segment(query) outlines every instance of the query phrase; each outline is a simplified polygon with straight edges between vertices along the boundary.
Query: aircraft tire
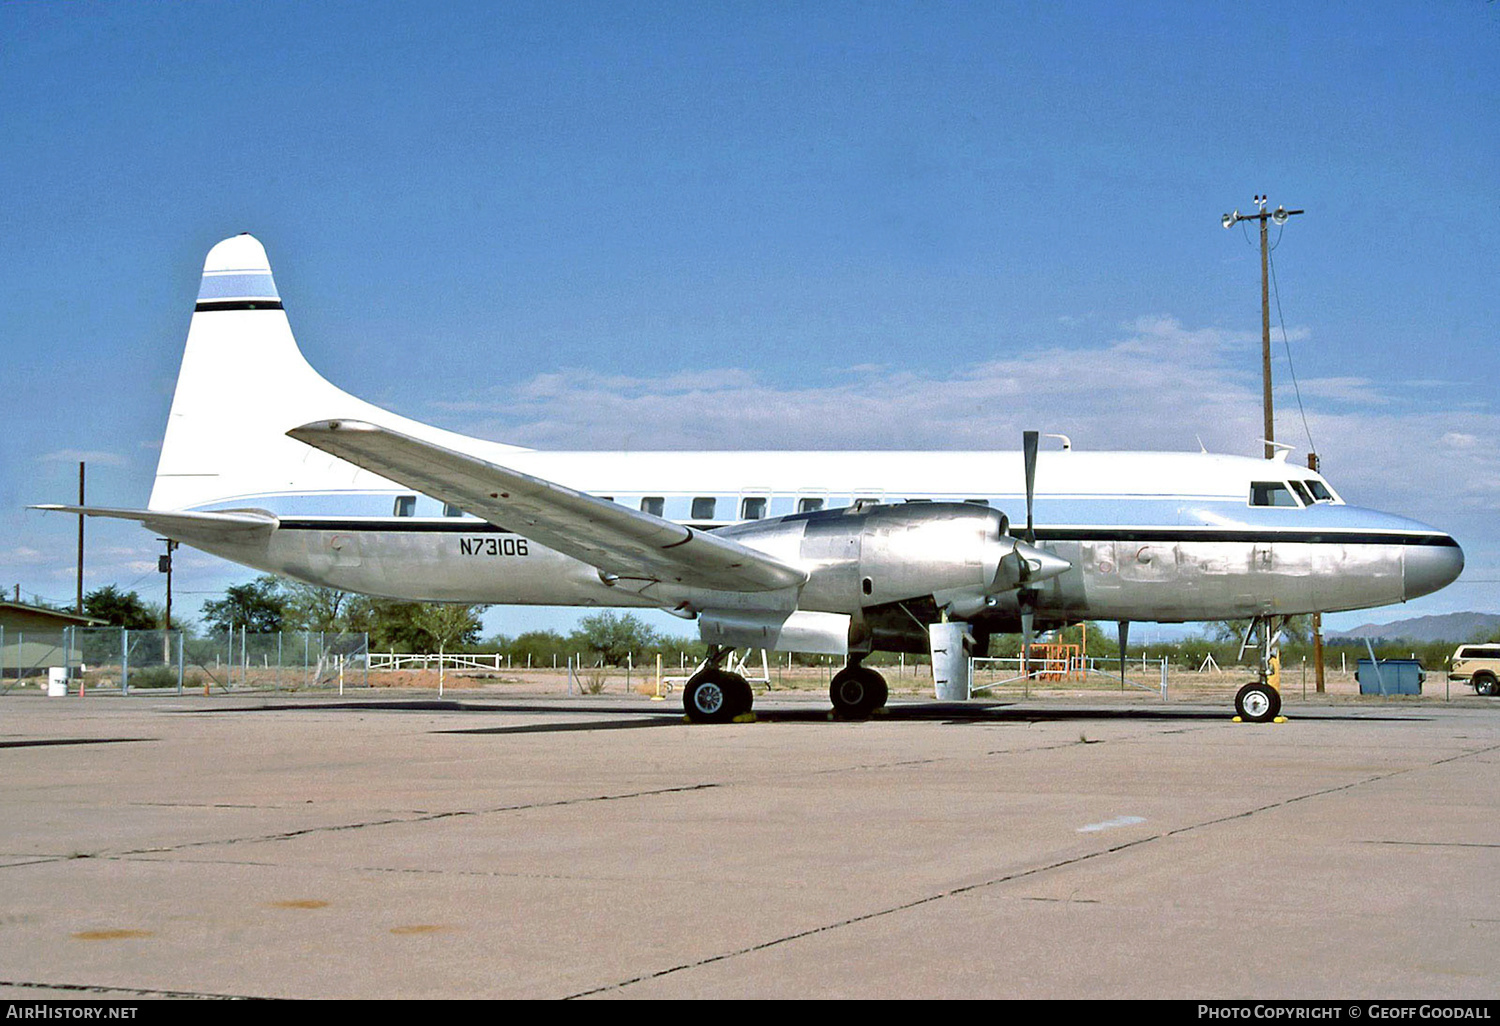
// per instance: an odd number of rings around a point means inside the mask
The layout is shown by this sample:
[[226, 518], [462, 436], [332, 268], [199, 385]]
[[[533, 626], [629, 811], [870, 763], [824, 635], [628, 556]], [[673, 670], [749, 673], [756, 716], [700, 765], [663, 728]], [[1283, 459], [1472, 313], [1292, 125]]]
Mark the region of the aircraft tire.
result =
[[830, 700], [837, 715], [843, 718], [860, 719], [868, 717], [874, 710], [883, 706], [888, 698], [888, 687], [879, 673], [863, 666], [849, 666], [834, 675], [830, 685]]
[[1500, 684], [1494, 675], [1484, 672], [1473, 675], [1472, 682], [1478, 695], [1492, 697], [1500, 692]]
[[689, 720], [696, 723], [718, 723], [731, 721], [738, 713], [738, 690], [730, 679], [735, 676], [710, 667], [693, 676], [685, 685], [683, 691], [684, 710]]
[[733, 707], [731, 718], [750, 712], [753, 706], [754, 696], [752, 688], [746, 680], [738, 674], [728, 673], [723, 675], [723, 685]]
[[1243, 721], [1259, 723], [1272, 721], [1279, 713], [1281, 708], [1281, 698], [1278, 690], [1268, 684], [1253, 682], [1241, 688], [1235, 697], [1235, 710]]

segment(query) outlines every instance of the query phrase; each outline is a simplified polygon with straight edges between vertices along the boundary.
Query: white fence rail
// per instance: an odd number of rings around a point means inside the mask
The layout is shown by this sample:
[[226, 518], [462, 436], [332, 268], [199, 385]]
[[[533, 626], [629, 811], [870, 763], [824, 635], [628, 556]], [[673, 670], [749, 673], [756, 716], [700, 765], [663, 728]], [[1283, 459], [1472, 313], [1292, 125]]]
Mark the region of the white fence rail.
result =
[[[1122, 676], [1117, 659], [1103, 660], [1076, 657], [1068, 659], [1031, 659], [1026, 666], [1020, 656], [1012, 657], [975, 657], [970, 659], [970, 695], [1001, 687], [1019, 684], [1027, 696], [1033, 682], [1053, 685], [1070, 682], [1097, 685], [1107, 683], [1153, 692], [1158, 691], [1164, 700], [1168, 697], [1168, 660], [1162, 656], [1154, 667], [1143, 658], [1139, 667], [1144, 674], [1155, 668], [1160, 679], [1148, 684]], [[988, 669], [1001, 677], [982, 684], [975, 683], [975, 675]], [[1135, 660], [1126, 661], [1127, 668], [1134, 672]]]

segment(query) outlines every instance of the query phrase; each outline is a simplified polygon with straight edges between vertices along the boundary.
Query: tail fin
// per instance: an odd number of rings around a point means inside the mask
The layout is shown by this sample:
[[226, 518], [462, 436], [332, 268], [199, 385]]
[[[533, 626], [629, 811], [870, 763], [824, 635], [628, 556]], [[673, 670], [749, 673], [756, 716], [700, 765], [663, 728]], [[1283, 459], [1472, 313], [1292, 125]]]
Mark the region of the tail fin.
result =
[[[262, 244], [249, 234], [241, 234], [218, 243], [208, 253], [169, 417], [149, 506], [152, 510], [179, 510], [222, 505], [277, 505], [277, 497], [390, 490], [397, 486], [285, 436], [286, 431], [315, 419], [361, 418], [452, 447], [473, 450], [475, 441], [389, 413], [336, 388], [307, 363], [294, 339]], [[517, 447], [477, 442], [483, 449], [514, 451]]]

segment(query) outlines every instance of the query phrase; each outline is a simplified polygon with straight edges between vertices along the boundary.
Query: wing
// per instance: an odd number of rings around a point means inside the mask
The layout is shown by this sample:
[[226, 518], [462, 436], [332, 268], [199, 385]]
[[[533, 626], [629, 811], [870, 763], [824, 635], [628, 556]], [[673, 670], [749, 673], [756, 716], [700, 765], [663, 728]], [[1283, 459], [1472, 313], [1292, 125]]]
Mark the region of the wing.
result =
[[286, 433], [292, 437], [370, 471], [470, 512], [497, 526], [501, 525], [615, 576], [669, 582], [715, 590], [761, 592], [800, 585], [808, 578], [805, 572], [731, 540], [681, 525], [363, 421], [330, 420], [305, 424]]
[[136, 521], [151, 530], [170, 538], [187, 542], [244, 539], [258, 532], [268, 533], [280, 523], [275, 515], [261, 510], [208, 511], [202, 512], [175, 512], [50, 504], [30, 506], [39, 510]]

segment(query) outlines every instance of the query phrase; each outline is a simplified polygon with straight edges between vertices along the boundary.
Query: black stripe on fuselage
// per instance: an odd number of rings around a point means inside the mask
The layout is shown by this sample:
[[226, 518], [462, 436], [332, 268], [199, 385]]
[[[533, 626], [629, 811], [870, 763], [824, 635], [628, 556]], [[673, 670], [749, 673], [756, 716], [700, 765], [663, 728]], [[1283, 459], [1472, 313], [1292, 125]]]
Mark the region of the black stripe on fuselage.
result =
[[1255, 530], [1234, 530], [1212, 529], [1200, 530], [1124, 528], [1119, 529], [1082, 528], [1078, 529], [1036, 529], [1037, 542], [1088, 541], [1107, 541], [1153, 543], [1227, 542], [1234, 543], [1369, 544], [1457, 547], [1457, 541], [1445, 534], [1410, 534], [1399, 532], [1361, 531], [1302, 531], [1273, 529]]
[[[1457, 542], [1446, 534], [1410, 534], [1395, 532], [1352, 531], [1348, 532], [1325, 531], [1249, 530], [1143, 528], [1036, 528], [1038, 543], [1108, 541], [1167, 544], [1202, 542], [1334, 544], [1375, 544], [1450, 547], [1458, 547]], [[519, 533], [489, 523], [464, 520], [438, 521], [395, 518], [341, 519], [283, 518], [279, 522], [280, 530], [351, 531], [409, 533], [452, 533], [467, 534], [490, 533]]]
[[204, 312], [238, 310], [283, 310], [283, 305], [280, 301], [265, 299], [247, 300], [211, 301], [198, 302], [195, 306], [195, 312]]

